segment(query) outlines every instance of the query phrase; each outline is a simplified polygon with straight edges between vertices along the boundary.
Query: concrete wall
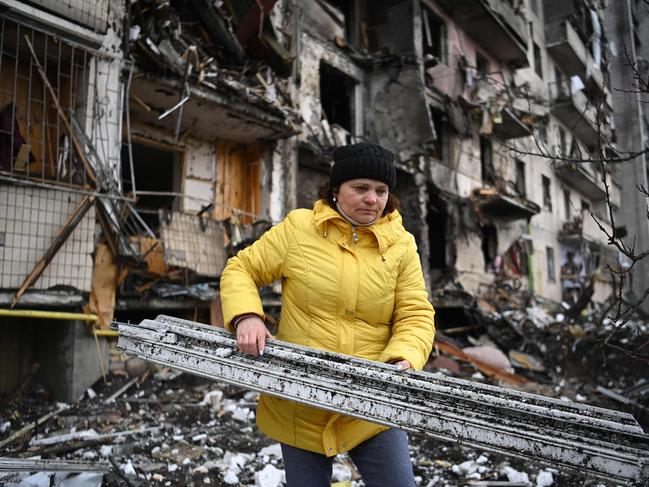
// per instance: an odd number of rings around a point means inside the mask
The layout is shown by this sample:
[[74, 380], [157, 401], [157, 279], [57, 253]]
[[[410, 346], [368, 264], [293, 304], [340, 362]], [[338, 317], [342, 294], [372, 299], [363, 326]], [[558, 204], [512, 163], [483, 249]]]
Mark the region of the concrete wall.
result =
[[[612, 69], [611, 83], [614, 89], [612, 93], [615, 106], [626, 107], [615, 119], [616, 131], [618, 138], [617, 146], [619, 150], [635, 152], [645, 149], [648, 143], [647, 127], [643, 112], [642, 99], [646, 102], [647, 96], [634, 92], [634, 71], [627, 66], [631, 62], [624, 53], [624, 46], [635, 63], [641, 54], [644, 59], [649, 59], [649, 49], [646, 37], [639, 37], [641, 52], [637, 52], [633, 34], [634, 25], [631, 15], [631, 0], [622, 0], [611, 4], [606, 20], [606, 26], [615, 41], [617, 55], [611, 57]], [[619, 224], [625, 225], [628, 231], [627, 244], [634, 244], [638, 253], [649, 249], [649, 221], [646, 214], [647, 200], [637, 189], [637, 184], [648, 188], [647, 181], [648, 163], [646, 154], [632, 161], [626, 162], [618, 167], [618, 175], [622, 189], [621, 204], [619, 214]], [[638, 297], [649, 287], [649, 259], [645, 259], [634, 268], [631, 281], [634, 294]], [[646, 11], [646, 7], [639, 3], [637, 11], [641, 22], [637, 35], [649, 32], [649, 15]], [[645, 302], [644, 309], [649, 312], [649, 303]]]
[[3, 337], [0, 358], [0, 390], [9, 391], [21, 383], [30, 372], [34, 363], [39, 365], [29, 385], [42, 384], [52, 400], [68, 402], [76, 401], [101, 375], [100, 359], [106, 371], [108, 367], [109, 347], [106, 339], [99, 338], [99, 351], [92, 335], [88, 333], [87, 325], [82, 322], [44, 319], [0, 318], [0, 331]]

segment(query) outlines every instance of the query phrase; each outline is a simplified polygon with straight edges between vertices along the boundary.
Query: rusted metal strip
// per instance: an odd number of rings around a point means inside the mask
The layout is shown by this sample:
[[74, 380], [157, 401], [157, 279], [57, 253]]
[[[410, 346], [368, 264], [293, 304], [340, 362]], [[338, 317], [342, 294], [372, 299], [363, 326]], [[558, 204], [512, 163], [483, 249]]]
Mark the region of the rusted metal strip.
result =
[[50, 472], [101, 472], [108, 473], [111, 469], [110, 463], [105, 462], [93, 462], [74, 460], [44, 459], [29, 459], [0, 457], [0, 472], [41, 472], [45, 471]]
[[239, 353], [232, 335], [222, 330], [189, 321], [160, 316], [154, 320], [144, 320], [140, 325], [120, 324], [118, 347], [141, 358], [203, 376], [344, 414], [488, 450], [542, 462], [621, 482], [640, 482], [649, 478], [649, 439], [631, 415], [623, 413], [430, 373], [413, 371], [399, 372], [394, 366], [321, 351], [270, 339], [262, 357], [255, 358]]

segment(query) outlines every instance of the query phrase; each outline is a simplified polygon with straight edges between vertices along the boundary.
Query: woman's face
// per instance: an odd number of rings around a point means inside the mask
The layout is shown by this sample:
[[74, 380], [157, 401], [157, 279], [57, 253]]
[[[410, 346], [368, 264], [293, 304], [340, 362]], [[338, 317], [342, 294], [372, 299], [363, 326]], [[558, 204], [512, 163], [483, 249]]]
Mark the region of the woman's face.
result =
[[341, 184], [338, 192], [334, 194], [342, 211], [358, 223], [365, 224], [371, 223], [379, 218], [382, 214], [387, 203], [389, 191], [387, 184], [377, 180], [361, 178], [347, 181]]

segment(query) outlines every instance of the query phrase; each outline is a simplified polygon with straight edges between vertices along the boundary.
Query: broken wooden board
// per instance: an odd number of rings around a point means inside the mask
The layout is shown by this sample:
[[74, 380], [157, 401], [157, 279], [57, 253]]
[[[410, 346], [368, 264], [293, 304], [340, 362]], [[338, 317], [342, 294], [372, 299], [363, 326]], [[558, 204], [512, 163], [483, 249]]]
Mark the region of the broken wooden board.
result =
[[119, 271], [118, 267], [113, 261], [113, 255], [110, 248], [107, 244], [98, 244], [95, 249], [95, 253], [91, 292], [88, 303], [83, 310], [97, 315], [99, 328], [108, 328], [114, 316], [117, 283]]

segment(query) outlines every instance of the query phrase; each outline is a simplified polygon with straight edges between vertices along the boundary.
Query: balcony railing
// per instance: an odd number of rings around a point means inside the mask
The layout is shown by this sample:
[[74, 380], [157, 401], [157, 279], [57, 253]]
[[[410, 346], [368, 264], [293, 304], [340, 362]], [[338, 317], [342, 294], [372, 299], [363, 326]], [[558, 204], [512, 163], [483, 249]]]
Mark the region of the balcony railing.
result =
[[596, 66], [587, 45], [569, 20], [563, 19], [546, 25], [546, 39], [548, 52], [562, 72], [568, 76], [579, 75], [591, 88], [603, 95], [604, 77], [600, 68]]
[[[595, 105], [587, 97], [583, 90], [576, 88], [577, 80], [566, 79], [558, 83], [550, 83], [549, 87], [552, 113], [583, 143], [588, 147], [596, 147], [601, 134], [606, 140], [608, 128], [604, 125], [604, 114], [598, 114]], [[598, 128], [598, 115], [601, 122]]]
[[546, 35], [547, 49], [559, 68], [567, 75], [571, 76], [576, 74], [580, 75], [585, 71], [588, 55], [588, 51], [586, 46], [573, 26], [568, 20], [564, 19], [547, 25], [546, 30]]
[[[584, 195], [590, 199], [595, 200], [601, 200], [605, 198], [606, 192], [604, 184], [601, 178], [601, 173], [592, 171], [589, 167], [587, 163], [579, 163], [567, 161], [555, 161], [554, 166], [557, 176]], [[610, 176], [607, 175], [610, 188]]]
[[436, 3], [447, 11], [451, 18], [471, 37], [487, 50], [499, 61], [509, 63], [521, 67], [528, 65], [527, 54], [527, 40], [526, 21], [508, 2], [500, 0], [437, 0]]

